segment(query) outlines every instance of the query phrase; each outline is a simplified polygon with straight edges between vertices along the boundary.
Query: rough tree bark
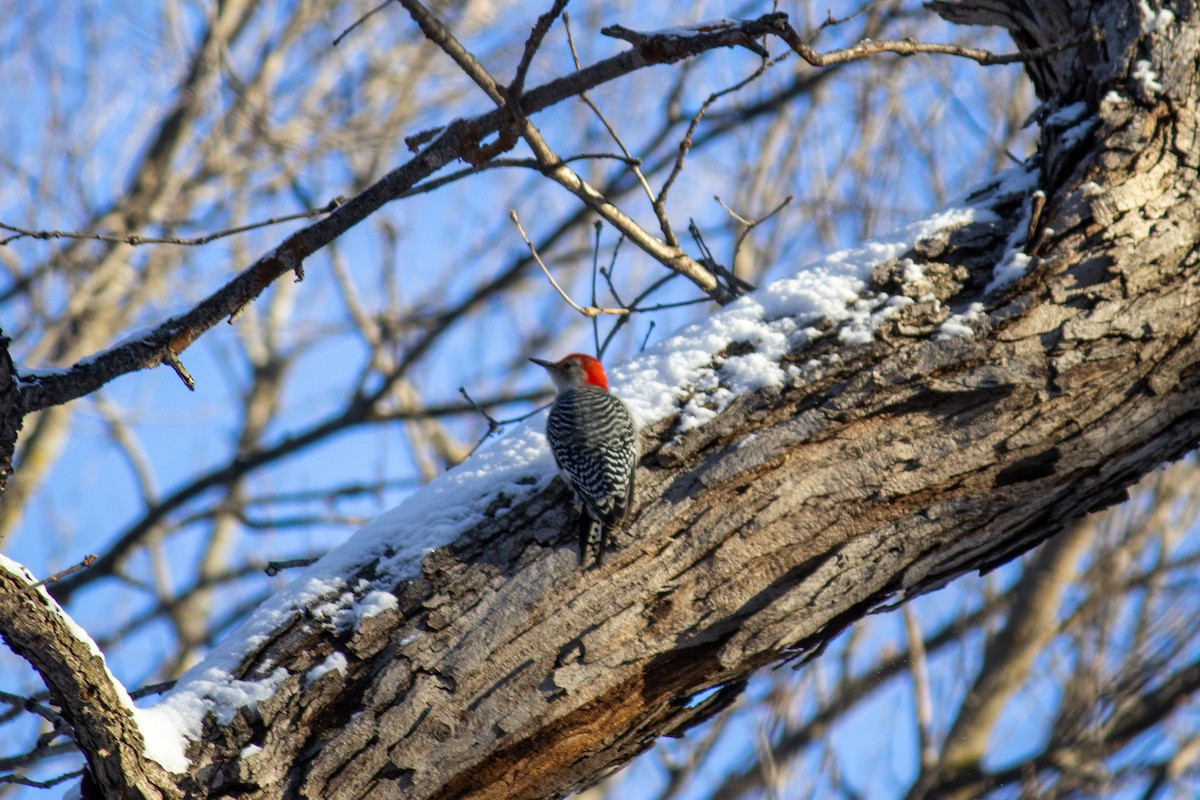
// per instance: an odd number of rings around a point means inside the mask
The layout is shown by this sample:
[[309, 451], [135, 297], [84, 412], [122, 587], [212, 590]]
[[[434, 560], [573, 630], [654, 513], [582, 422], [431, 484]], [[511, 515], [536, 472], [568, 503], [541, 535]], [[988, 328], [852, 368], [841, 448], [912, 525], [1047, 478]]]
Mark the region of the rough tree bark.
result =
[[10, 340], [0, 332], [0, 494], [7, 487], [7, 480], [13, 469], [13, 459], [17, 438], [22, 426], [24, 414], [22, 404], [17, 387], [16, 372], [9, 349]]
[[[190, 797], [553, 798], [592, 783], [663, 736], [678, 733], [729, 704], [754, 669], [783, 660], [814, 657], [824, 644], [869, 610], [935, 589], [967, 571], [989, 569], [1024, 552], [1088, 511], [1116, 502], [1139, 475], [1192, 449], [1200, 433], [1200, 349], [1195, 347], [1200, 195], [1197, 191], [1200, 22], [1190, 1], [1177, 4], [1172, 19], [1147, 20], [1131, 0], [1024, 2], [935, 3], [952, 22], [1003, 25], [1025, 51], [1091, 36], [1030, 65], [1029, 73], [1045, 105], [1038, 163], [1042, 197], [990, 188], [1000, 223], [975, 223], [930, 237], [876, 273], [880, 290], [914, 298], [867, 347], [847, 348], [829, 336], [786, 357], [804, 368], [792, 385], [744, 397], [702, 428], [680, 434], [667, 422], [645, 433], [638, 497], [621, 547], [600, 570], [579, 572], [572, 559], [568, 498], [560, 485], [534, 496], [496, 497], [511, 510], [425, 558], [420, 576], [401, 585], [377, 585], [370, 564], [360, 565], [358, 594], [388, 590], [401, 602], [355, 630], [337, 634], [309, 615], [296, 615], [263, 641], [237, 672], [246, 681], [288, 672], [275, 694], [227, 725], [207, 724], [179, 790]], [[1032, 259], [1026, 275], [1003, 293], [984, 293], [1015, 229]], [[971, 338], [939, 336], [940, 324], [977, 303], [985, 304]], [[309, 682], [303, 676], [334, 651], [346, 654], [347, 666]], [[905, 259], [923, 266], [923, 279], [906, 280]], [[1054, 116], [1078, 102], [1087, 110]]]

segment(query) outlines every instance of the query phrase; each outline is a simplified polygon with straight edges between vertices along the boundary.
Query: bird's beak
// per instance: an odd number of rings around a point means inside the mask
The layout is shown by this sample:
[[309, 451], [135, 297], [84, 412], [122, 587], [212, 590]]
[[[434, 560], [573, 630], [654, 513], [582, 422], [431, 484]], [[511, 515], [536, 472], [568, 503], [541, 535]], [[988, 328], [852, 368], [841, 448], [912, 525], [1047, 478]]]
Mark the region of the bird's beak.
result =
[[550, 371], [557, 371], [558, 369], [557, 365], [553, 362], [548, 361], [536, 358], [529, 358], [530, 361]]

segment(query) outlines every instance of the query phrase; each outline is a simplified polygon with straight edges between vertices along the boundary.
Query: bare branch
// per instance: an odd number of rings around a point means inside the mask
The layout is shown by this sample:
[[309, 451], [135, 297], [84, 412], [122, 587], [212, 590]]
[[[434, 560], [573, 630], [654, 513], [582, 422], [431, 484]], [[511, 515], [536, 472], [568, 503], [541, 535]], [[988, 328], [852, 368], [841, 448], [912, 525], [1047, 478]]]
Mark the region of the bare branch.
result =
[[986, 50], [945, 43], [928, 43], [909, 41], [892, 41], [862, 42], [854, 46], [824, 53], [819, 53], [806, 45], [795, 31], [789, 27], [780, 34], [797, 54], [812, 66], [825, 67], [882, 53], [890, 53], [903, 56], [922, 54], [941, 54], [967, 58], [985, 66], [1021, 63], [1038, 60], [1071, 47], [1078, 46], [1092, 38], [1091, 34], [1075, 39], [1040, 48], [1015, 53], [994, 54]]
[[509, 102], [519, 105], [527, 73], [533, 58], [540, 46], [554, 21], [563, 11], [570, 0], [555, 0], [550, 10], [539, 16], [525, 44], [523, 53], [519, 63], [513, 80], [507, 90]]
[[473, 454], [487, 439], [501, 431], [504, 426], [526, 420], [547, 407], [546, 405], [541, 405], [526, 413], [518, 416], [502, 420], [498, 420], [487, 411], [484, 406], [473, 399], [464, 387], [459, 387], [459, 391], [464, 397], [488, 423], [488, 429], [484, 436], [479, 440], [471, 450]]
[[391, 0], [385, 0], [385, 2], [365, 13], [341, 33], [332, 41], [332, 45], [336, 47], [347, 36], [370, 18], [391, 4]]
[[629, 42], [644, 58], [655, 63], [670, 63], [687, 57], [688, 50], [698, 42], [720, 41], [722, 47], [739, 46], [749, 50], [765, 60], [770, 55], [757, 40], [761, 37], [778, 31], [770, 28], [787, 27], [787, 13], [773, 13], [752, 21], [724, 20], [712, 23], [704, 23], [685, 28], [677, 28], [668, 33], [641, 33], [616, 24], [601, 29], [601, 34]]
[[0, 775], [0, 784], [12, 784], [42, 789], [52, 788], [69, 780], [78, 778], [84, 774], [84, 770], [75, 770], [41, 781], [27, 778], [15, 775]]
[[882, 53], [890, 53], [905, 56], [920, 54], [943, 54], [967, 58], [985, 66], [1035, 61], [1092, 39], [1097, 33], [1049, 46], [1015, 53], [997, 55], [985, 50], [944, 43], [926, 43], [911, 41], [865, 41], [851, 47], [819, 53], [804, 42], [797, 31], [788, 24], [788, 14], [780, 12], [765, 15], [755, 20], [726, 20], [663, 32], [638, 32], [619, 25], [604, 27], [600, 33], [630, 42], [642, 57], [656, 63], [670, 63], [692, 55], [691, 48], [702, 42], [717, 40], [724, 42], [723, 46], [740, 46], [753, 51], [765, 60], [770, 54], [758, 44], [757, 38], [768, 35], [777, 36], [785, 41], [796, 54], [814, 67], [825, 67]]
[[10, 562], [0, 569], [0, 628], [9, 647], [29, 661], [43, 678], [64, 718], [70, 723], [80, 747], [87, 758], [93, 778], [108, 796], [126, 796], [126, 792], [138, 791], [144, 798], [173, 798], [181, 796], [173, 778], [161, 766], [145, 757], [143, 738], [130, 710], [131, 702], [123, 687], [115, 682], [93, 641], [79, 638], [82, 631], [30, 575]]
[[71, 566], [57, 572], [49, 576], [28, 585], [23, 591], [30, 592], [39, 587], [56, 582], [64, 577], [83, 569], [91, 567], [98, 557], [94, 554], [90, 554], [85, 556], [82, 560]]
[[196, 237], [159, 237], [134, 234], [118, 234], [91, 232], [44, 231], [28, 229], [0, 222], [0, 229], [11, 231], [18, 235], [0, 239], [0, 247], [22, 238], [32, 238], [42, 240], [59, 239], [94, 240], [138, 246], [148, 244], [169, 244], [185, 246], [201, 246], [220, 239], [286, 222], [325, 215], [337, 208], [346, 199], [339, 196], [321, 208], [268, 219]]
[[[678, 246], [663, 242], [652, 236], [564, 163], [563, 159], [552, 150], [521, 108], [507, 107], [516, 129], [532, 150], [541, 165], [544, 174], [566, 188], [663, 265], [685, 275], [716, 300], [725, 303], [737, 295], [723, 284], [706, 268], [692, 259]], [[481, 87], [498, 105], [506, 105], [496, 80], [476, 58], [417, 0], [399, 0], [411, 14], [428, 38], [445, 51], [475, 83]], [[732, 35], [715, 39], [707, 36], [704, 41], [741, 41], [740, 31], [734, 31]], [[503, 133], [495, 146], [506, 148], [510, 145]]]
[[[625, 156], [630, 162], [631, 170], [641, 185], [657, 215], [659, 210], [655, 195], [640, 168], [641, 160], [634, 158], [615, 129], [598, 107], [585, 92], [581, 92], [579, 97], [593, 112]], [[580, 70], [580, 64], [570, 26], [569, 15], [564, 11], [562, 16], [574, 65], [576, 70]], [[669, 244], [677, 244], [672, 238], [669, 221], [660, 216], [660, 226]]]
[[465, 74], [473, 80], [498, 107], [506, 106], [506, 95], [502, 86], [495, 80], [491, 74], [424, 5], [417, 0], [396, 0], [405, 8], [427, 38], [439, 47], [456, 62]]
[[163, 362], [172, 368], [187, 388], [191, 391], [195, 391], [195, 382], [191, 375], [176, 354], [169, 352], [163, 356]]
[[510, 210], [510, 216], [523, 240], [529, 249], [532, 256], [561, 297], [573, 308], [584, 316], [591, 318], [601, 314], [607, 314], [615, 316], [621, 316], [631, 313], [628, 308], [599, 308], [594, 306], [584, 307], [575, 302], [558, 283], [545, 265], [532, 242], [527, 235], [522, 226], [515, 210]]
[[682, 171], [687, 155], [693, 144], [693, 138], [700, 123], [710, 107], [719, 99], [727, 95], [738, 91], [761, 77], [772, 62], [764, 57], [757, 69], [745, 78], [722, 90], [710, 94], [694, 115], [683, 139], [679, 144], [675, 162], [658, 195], [654, 202], [656, 213], [662, 219], [666, 218], [665, 205], [669, 192]]
[[737, 264], [736, 258], [742, 245], [752, 230], [759, 225], [775, 216], [793, 201], [793, 196], [789, 195], [760, 219], [748, 219], [735, 212], [723, 201], [719, 195], [714, 195], [714, 199], [729, 215], [744, 227], [738, 233], [735, 238], [733, 250], [734, 257], [732, 263]]

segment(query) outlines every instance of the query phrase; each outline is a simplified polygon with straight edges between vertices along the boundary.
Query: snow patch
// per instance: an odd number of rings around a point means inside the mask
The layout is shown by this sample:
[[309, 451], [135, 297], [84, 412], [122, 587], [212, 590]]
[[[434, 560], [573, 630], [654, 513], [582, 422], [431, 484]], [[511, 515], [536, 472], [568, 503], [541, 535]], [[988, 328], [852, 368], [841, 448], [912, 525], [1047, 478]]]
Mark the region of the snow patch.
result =
[[355, 609], [357, 615], [356, 621], [360, 621], [377, 615], [387, 610], [398, 607], [398, 601], [394, 595], [388, 592], [376, 590], [370, 592], [356, 604]]
[[[1026, 273], [1033, 259], [1022, 251], [1032, 218], [1032, 204], [1026, 204], [1019, 221], [1010, 233], [1006, 243], [1005, 254], [993, 269], [993, 279], [985, 288], [985, 294], [991, 294], [1008, 286], [1015, 282]], [[1031, 174], [1035, 175], [1039, 172], [1034, 170]]]
[[1098, 119], [1092, 118], [1079, 123], [1064, 131], [1060, 137], [1065, 147], [1072, 148], [1076, 146], [1083, 138], [1087, 136], [1098, 123]]
[[[1027, 272], [1029, 266], [1032, 261], [1031, 257], [1020, 250], [1017, 242], [1012, 241], [1016, 236], [1010, 236], [1009, 245], [1004, 257], [998, 265], [993, 270], [993, 279], [985, 289], [985, 293], [990, 294], [1014, 283]], [[1029, 220], [1028, 211], [1022, 220], [1026, 225]]]
[[145, 741], [144, 753], [146, 757], [156, 762], [169, 772], [181, 775], [189, 770], [190, 762], [186, 755], [189, 730], [193, 739], [198, 739], [200, 735], [199, 725], [192, 724], [193, 717], [203, 718], [203, 707], [195, 709], [193, 714], [183, 714], [179, 702], [169, 705], [161, 704], [145, 709], [138, 709], [135, 716]]
[[358, 583], [359, 592], [367, 592], [359, 600], [357, 593], [352, 591], [343, 591], [336, 597], [319, 605], [312, 610], [313, 617], [328, 624], [334, 630], [341, 632], [356, 629], [363, 620], [376, 615], [388, 609], [397, 607], [398, 602], [394, 595], [381, 590], [371, 590], [368, 582], [361, 580]]
[[1046, 117], [1042, 124], [1043, 129], [1061, 129], [1060, 138], [1066, 147], [1072, 148], [1089, 133], [1099, 122], [1095, 117], [1086, 117], [1088, 109], [1087, 104], [1081, 100], [1060, 109]]
[[939, 327], [938, 338], [974, 338], [973, 324], [986, 318], [985, 309], [983, 303], [975, 302], [970, 305], [966, 311], [948, 317]]
[[1081, 101], [1077, 101], [1056, 111], [1047, 117], [1043, 123], [1043, 127], [1052, 127], [1065, 128], [1081, 119], [1087, 111], [1087, 106], [1085, 102]]
[[1136, 64], [1135, 69], [1131, 76], [1135, 80], [1139, 82], [1146, 97], [1152, 97], [1163, 90], [1162, 84], [1157, 81], [1157, 74], [1151, 67], [1151, 62], [1147, 60], [1139, 60]]
[[202, 721], [211, 712], [219, 725], [231, 724], [239, 709], [256, 707], [257, 703], [269, 699], [287, 677], [287, 671], [280, 667], [264, 679], [246, 681], [234, 679], [226, 669], [205, 666], [205, 661], [186, 674], [175, 687], [154, 706], [135, 710], [146, 744], [146, 755], [174, 774], [186, 772], [190, 764], [186, 754], [187, 740], [200, 740]]
[[1173, 25], [1176, 19], [1173, 11], [1167, 8], [1156, 10], [1152, 8], [1146, 0], [1140, 0], [1139, 7], [1140, 12], [1141, 30], [1148, 35], [1157, 31], [1165, 31]]
[[344, 674], [347, 666], [347, 659], [343, 653], [336, 651], [328, 656], [320, 663], [308, 670], [304, 677], [303, 686], [307, 686], [319, 680], [327, 674], [336, 671]]

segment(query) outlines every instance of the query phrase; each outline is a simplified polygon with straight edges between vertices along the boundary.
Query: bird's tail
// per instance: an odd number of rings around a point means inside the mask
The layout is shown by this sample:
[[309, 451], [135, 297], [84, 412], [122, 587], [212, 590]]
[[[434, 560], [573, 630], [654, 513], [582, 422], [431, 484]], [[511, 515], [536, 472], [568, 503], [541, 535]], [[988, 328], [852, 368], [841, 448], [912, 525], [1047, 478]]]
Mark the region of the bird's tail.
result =
[[594, 560], [591, 566], [600, 566], [603, 552], [607, 544], [608, 528], [599, 520], [593, 517], [586, 508], [579, 516], [580, 563], [583, 568], [588, 565], [590, 553], [595, 552]]

